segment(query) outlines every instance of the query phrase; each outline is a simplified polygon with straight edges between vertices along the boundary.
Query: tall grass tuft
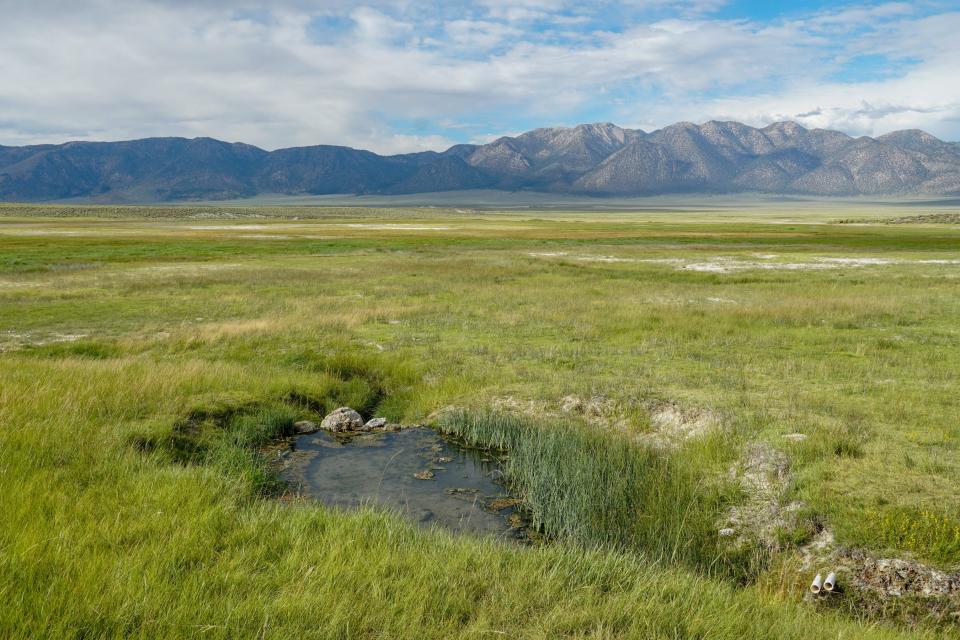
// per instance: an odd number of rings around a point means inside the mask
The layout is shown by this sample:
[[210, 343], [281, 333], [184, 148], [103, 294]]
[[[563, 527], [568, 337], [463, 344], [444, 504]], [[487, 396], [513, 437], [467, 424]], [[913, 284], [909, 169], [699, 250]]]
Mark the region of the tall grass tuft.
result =
[[505, 468], [511, 486], [523, 499], [534, 527], [549, 536], [592, 546], [638, 550], [657, 560], [681, 563], [715, 572], [720, 566], [714, 523], [722, 503], [722, 490], [699, 483], [690, 463], [684, 463], [672, 452], [637, 446], [616, 435], [562, 422], [543, 425], [507, 413], [455, 411], [441, 415], [438, 427], [474, 445], [498, 448], [508, 452]]

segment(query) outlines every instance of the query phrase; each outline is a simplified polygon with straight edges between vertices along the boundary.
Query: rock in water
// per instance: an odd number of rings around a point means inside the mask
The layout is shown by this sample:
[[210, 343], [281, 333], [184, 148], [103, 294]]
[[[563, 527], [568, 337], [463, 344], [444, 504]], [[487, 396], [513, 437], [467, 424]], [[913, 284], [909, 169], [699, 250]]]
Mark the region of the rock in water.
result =
[[294, 422], [294, 426], [296, 433], [301, 434], [308, 434], [317, 431], [318, 427], [313, 421], [306, 420]]
[[365, 430], [381, 429], [385, 427], [387, 423], [387, 419], [383, 417], [376, 417], [368, 421], [364, 426]]
[[335, 410], [325, 417], [321, 423], [320, 428], [330, 431], [338, 432], [345, 431], [357, 431], [364, 427], [364, 421], [360, 414], [348, 407], [342, 407]]

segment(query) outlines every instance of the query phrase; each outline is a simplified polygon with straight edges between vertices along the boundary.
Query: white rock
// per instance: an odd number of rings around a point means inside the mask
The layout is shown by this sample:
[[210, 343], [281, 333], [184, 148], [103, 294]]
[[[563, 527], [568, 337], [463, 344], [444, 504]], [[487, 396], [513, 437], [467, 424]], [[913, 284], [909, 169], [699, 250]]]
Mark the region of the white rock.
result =
[[382, 429], [387, 423], [387, 419], [383, 417], [376, 417], [368, 421], [364, 426], [364, 428], [369, 430], [378, 429]]
[[307, 420], [303, 420], [294, 423], [294, 427], [297, 434], [308, 434], [317, 431], [318, 427], [314, 422]]
[[335, 410], [325, 417], [321, 423], [319, 428], [336, 432], [345, 431], [356, 431], [361, 429], [364, 425], [364, 421], [360, 414], [348, 407], [342, 407]]

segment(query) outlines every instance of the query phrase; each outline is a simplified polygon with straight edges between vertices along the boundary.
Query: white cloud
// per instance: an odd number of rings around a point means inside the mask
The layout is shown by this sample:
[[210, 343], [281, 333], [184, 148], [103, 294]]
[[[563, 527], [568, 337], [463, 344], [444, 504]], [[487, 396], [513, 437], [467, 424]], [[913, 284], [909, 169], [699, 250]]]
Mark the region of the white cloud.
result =
[[523, 38], [523, 30], [498, 22], [483, 20], [464, 20], [453, 20], [445, 24], [446, 42], [450, 47], [473, 51], [477, 50], [486, 51], [502, 44], [506, 41]]
[[877, 135], [900, 129], [921, 128], [948, 140], [960, 140], [960, 83], [956, 83], [956, 70], [960, 68], [960, 48], [953, 44], [956, 33], [960, 32], [960, 13], [898, 23], [885, 32], [883, 38], [872, 36], [864, 47], [865, 53], [877, 53], [877, 47], [872, 42], [883, 42], [883, 51], [905, 55], [925, 53], [918, 63], [899, 76], [870, 81], [850, 82], [829, 81], [815, 76], [798, 79], [775, 93], [760, 92], [755, 94], [691, 100], [679, 109], [656, 109], [643, 121], [648, 125], [673, 117], [692, 120], [719, 119], [736, 119], [759, 125], [781, 120], [795, 120], [809, 127], [839, 129], [854, 135]]
[[[922, 17], [909, 4], [893, 3], [762, 23], [707, 18], [722, 2], [679, 2], [672, 18], [595, 28], [609, 2], [594, 6], [595, 12], [563, 0], [490, 0], [464, 5], [411, 3], [406, 0], [366, 2], [286, 0], [268, 5], [246, 0], [231, 3], [166, 0], [8, 3], [2, 0], [6, 17], [0, 55], [0, 144], [56, 142], [68, 139], [117, 139], [159, 135], [207, 135], [271, 148], [318, 143], [344, 144], [387, 153], [446, 147], [453, 142], [441, 131], [514, 131], [519, 121], [568, 122], [583, 108], [607, 110], [602, 118], [649, 129], [683, 119], [734, 118], [758, 124], [790, 117], [810, 126], [837, 127], [856, 133], [880, 133], [897, 128], [920, 127], [947, 138], [960, 139], [960, 50], [954, 38], [960, 30], [960, 12]], [[881, 55], [908, 63], [898, 75], [863, 81], [839, 80], [832, 75], [844, 61], [863, 55]], [[312, 20], [339, 14], [336, 38], [311, 39]], [[568, 31], [529, 28], [529, 20], [545, 20]], [[643, 10], [664, 2], [619, 3]], [[397, 128], [389, 123], [423, 121], [426, 126]]]
[[546, 18], [552, 13], [563, 9], [570, 4], [564, 0], [480, 0], [477, 4], [485, 8], [489, 16], [493, 18], [501, 18], [513, 22], [519, 22]]

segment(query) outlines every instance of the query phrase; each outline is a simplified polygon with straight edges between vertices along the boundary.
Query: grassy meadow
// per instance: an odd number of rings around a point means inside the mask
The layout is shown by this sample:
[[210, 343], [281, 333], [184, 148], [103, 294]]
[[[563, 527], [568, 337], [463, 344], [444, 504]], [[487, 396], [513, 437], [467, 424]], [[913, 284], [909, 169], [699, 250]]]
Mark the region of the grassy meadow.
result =
[[[786, 205], [735, 210], [608, 212], [323, 208], [0, 206], [0, 633], [0, 637], [421, 638], [874, 638], [960, 636], [956, 617], [878, 615], [847, 604], [817, 605], [802, 598], [815, 569], [800, 567], [804, 546], [828, 530], [838, 545], [882, 557], [907, 558], [948, 572], [960, 565], [960, 224], [882, 224], [869, 205], [792, 209]], [[547, 543], [526, 547], [418, 528], [395, 515], [372, 510], [343, 513], [285, 494], [264, 445], [290, 434], [293, 422], [343, 405], [403, 423], [428, 423], [476, 444], [506, 450], [508, 478]], [[767, 538], [735, 544], [718, 532], [749, 504], [770, 516]], [[757, 464], [758, 451], [776, 472], [777, 487], [742, 481]], [[672, 431], [663, 414], [690, 418]], [[887, 207], [880, 218], [919, 213]]]

